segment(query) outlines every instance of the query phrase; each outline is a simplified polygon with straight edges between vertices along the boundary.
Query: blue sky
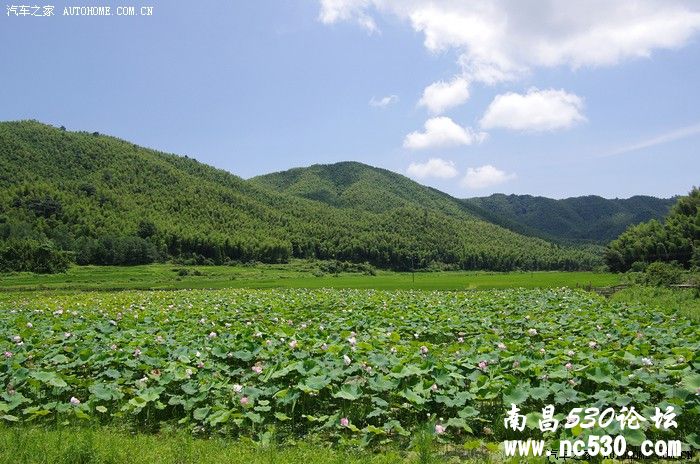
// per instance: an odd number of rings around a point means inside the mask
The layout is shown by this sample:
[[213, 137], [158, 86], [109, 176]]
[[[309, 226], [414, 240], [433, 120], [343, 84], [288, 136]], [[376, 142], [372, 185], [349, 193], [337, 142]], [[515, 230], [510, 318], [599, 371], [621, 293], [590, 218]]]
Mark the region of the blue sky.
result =
[[524, 193], [558, 198], [590, 194], [616, 198], [642, 194], [665, 196], [685, 193], [700, 181], [700, 7], [694, 2], [645, 0], [593, 5], [575, 1], [533, 2], [433, 2], [374, 0], [230, 2], [171, 0], [129, 3], [154, 6], [153, 17], [62, 17], [63, 2], [55, 2], [55, 17], [0, 16], [0, 120], [34, 119], [75, 130], [99, 131], [164, 151], [192, 156], [245, 178], [297, 166], [355, 160], [403, 173], [460, 198], [498, 193]]

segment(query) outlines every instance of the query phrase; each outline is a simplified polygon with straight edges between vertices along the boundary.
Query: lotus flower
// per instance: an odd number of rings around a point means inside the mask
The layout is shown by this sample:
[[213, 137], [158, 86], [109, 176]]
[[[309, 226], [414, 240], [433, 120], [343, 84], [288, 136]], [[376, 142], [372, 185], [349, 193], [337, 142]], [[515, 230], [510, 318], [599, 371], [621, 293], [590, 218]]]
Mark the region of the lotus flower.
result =
[[7, 358], [11, 358], [13, 355], [13, 353], [9, 351], [5, 351], [4, 354], [5, 357]]
[[532, 328], [528, 330], [528, 335], [533, 336], [539, 335], [536, 329]]
[[573, 365], [569, 362], [565, 364], [565, 368], [568, 370], [571, 370], [573, 367]]
[[445, 428], [444, 426], [440, 424], [436, 424], [435, 427], [435, 433], [438, 434], [442, 434], [445, 432]]
[[486, 370], [488, 366], [488, 362], [485, 360], [483, 360], [478, 363], [478, 365], [479, 369], [484, 370]]
[[136, 349], [133, 353], [134, 358], [135, 357], [137, 357], [141, 356], [142, 353], [140, 349]]
[[250, 401], [248, 397], [246, 396], [244, 396], [240, 398], [240, 404], [245, 405], [249, 404]]
[[344, 427], [348, 427], [350, 422], [349, 423], [349, 419], [346, 417], [344, 417], [340, 419], [340, 426]]
[[243, 387], [242, 385], [238, 384], [234, 384], [233, 387], [232, 386], [234, 392], [239, 393], [242, 391]]
[[429, 351], [427, 347], [425, 346], [421, 346], [420, 348], [420, 352], [422, 355], [426, 355]]
[[255, 373], [260, 374], [262, 373], [263, 369], [262, 365], [258, 364], [256, 364], [251, 368]]
[[79, 405], [81, 402], [80, 400], [75, 397], [71, 397], [70, 399], [70, 403], [75, 406]]
[[293, 349], [296, 348], [297, 344], [297, 341], [295, 340], [293, 340], [289, 342], [289, 347]]
[[343, 357], [345, 365], [350, 365], [352, 361], [350, 357], [348, 355], [344, 355]]
[[218, 334], [214, 331], [213, 331], [207, 336], [210, 338], [216, 338]]

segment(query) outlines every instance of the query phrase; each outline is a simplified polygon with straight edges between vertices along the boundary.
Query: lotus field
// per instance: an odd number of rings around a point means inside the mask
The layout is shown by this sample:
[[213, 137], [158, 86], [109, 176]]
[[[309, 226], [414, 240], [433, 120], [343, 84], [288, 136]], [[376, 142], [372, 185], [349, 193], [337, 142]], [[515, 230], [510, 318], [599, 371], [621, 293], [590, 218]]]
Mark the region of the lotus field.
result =
[[[476, 437], [487, 441], [543, 436], [536, 424], [544, 406], [551, 403], [562, 421], [573, 407], [634, 407], [648, 418], [656, 407], [675, 406], [678, 427], [665, 435], [646, 422], [639, 431], [621, 430], [633, 444], [645, 437], [667, 437], [697, 444], [700, 416], [700, 326], [682, 317], [648, 307], [614, 304], [587, 292], [562, 289], [467, 292], [433, 292], [346, 290], [210, 290], [55, 294], [27, 293], [4, 294], [0, 302], [0, 386], [0, 416], [4, 422], [116, 424], [153, 432], [165, 426], [187, 429], [202, 435], [248, 436], [257, 440], [267, 432], [281, 438], [315, 435], [332, 441], [369, 446], [406, 440], [419, 428], [430, 427], [443, 442], [463, 443]], [[521, 434], [504, 428], [504, 417], [513, 402], [527, 415], [527, 430]], [[575, 427], [544, 436], [553, 439], [594, 433]]]

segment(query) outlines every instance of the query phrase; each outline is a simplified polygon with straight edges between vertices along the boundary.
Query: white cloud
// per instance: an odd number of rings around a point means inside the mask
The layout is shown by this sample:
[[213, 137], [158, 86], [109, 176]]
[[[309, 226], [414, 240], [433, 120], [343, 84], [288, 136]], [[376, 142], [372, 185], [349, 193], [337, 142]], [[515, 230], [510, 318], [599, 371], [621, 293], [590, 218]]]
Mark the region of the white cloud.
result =
[[399, 100], [398, 96], [394, 95], [390, 95], [377, 99], [374, 97], [370, 98], [369, 105], [375, 107], [384, 108], [390, 105], [395, 103]]
[[346, 21], [353, 20], [371, 34], [379, 30], [374, 20], [365, 10], [371, 6], [372, 0], [320, 0], [321, 4], [321, 10], [318, 17], [321, 22], [325, 24], [332, 24], [341, 21]]
[[461, 105], [469, 99], [469, 85], [467, 80], [462, 77], [455, 77], [451, 82], [439, 81], [434, 83], [425, 88], [422, 96], [418, 104], [425, 107], [431, 112], [435, 114], [439, 114], [450, 108]]
[[403, 147], [410, 149], [420, 149], [444, 147], [463, 145], [469, 145], [482, 142], [488, 135], [483, 132], [476, 132], [467, 127], [461, 127], [448, 117], [441, 116], [429, 119], [424, 123], [425, 131], [421, 132], [415, 131], [408, 134], [404, 140]]
[[601, 66], [618, 64], [621, 60], [650, 56], [654, 50], [678, 48], [686, 44], [693, 35], [700, 31], [700, 2], [693, 0], [557, 0], [536, 2], [517, 0], [433, 0], [429, 2], [422, 0], [321, 0], [321, 21], [328, 23], [343, 21], [369, 22], [368, 30], [377, 28], [371, 14], [389, 14], [409, 22], [413, 29], [423, 34], [425, 47], [433, 52], [456, 51], [464, 74], [469, 80], [491, 83], [517, 78], [535, 67], [567, 66], [574, 69], [584, 66]]
[[494, 186], [499, 185], [514, 179], [517, 177], [514, 173], [507, 173], [498, 169], [491, 165], [484, 165], [484, 166], [473, 168], [468, 168], [465, 176], [462, 180], [462, 185], [470, 189], [481, 189]]
[[411, 163], [407, 169], [407, 174], [413, 177], [421, 179], [430, 177], [446, 179], [456, 177], [458, 172], [455, 166], [454, 162], [437, 158], [432, 158], [424, 163]]
[[587, 119], [582, 115], [583, 102], [581, 98], [576, 95], [560, 90], [550, 89], [546, 90], [530, 89], [526, 94], [510, 93], [497, 95], [487, 109], [480, 122], [481, 127], [486, 129], [501, 128], [522, 131], [548, 131], [568, 128]]

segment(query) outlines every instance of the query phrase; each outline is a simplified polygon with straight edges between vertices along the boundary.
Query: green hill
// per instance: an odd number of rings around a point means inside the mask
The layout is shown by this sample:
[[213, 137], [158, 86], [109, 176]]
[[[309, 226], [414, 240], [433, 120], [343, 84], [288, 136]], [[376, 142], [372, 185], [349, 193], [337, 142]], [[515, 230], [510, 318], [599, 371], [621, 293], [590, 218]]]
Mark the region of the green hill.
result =
[[[248, 181], [188, 158], [159, 152], [96, 133], [71, 132], [31, 121], [0, 123], [0, 267], [13, 268], [7, 263], [24, 259], [16, 256], [20, 241], [68, 251], [79, 264], [132, 264], [173, 259], [205, 263], [240, 261], [283, 262], [293, 257], [368, 262], [380, 267], [397, 269], [422, 268], [438, 263], [461, 269], [588, 269], [601, 263], [600, 255], [583, 250], [557, 246], [540, 239], [526, 237], [476, 218], [460, 201], [398, 175], [352, 162], [280, 173]], [[315, 170], [325, 171], [325, 175], [310, 175]]]
[[630, 226], [654, 219], [660, 220], [667, 215], [677, 198], [663, 199], [647, 196], [636, 196], [626, 199], [607, 199], [596, 196], [584, 196], [558, 200], [527, 195], [513, 195], [495, 194], [488, 197], [474, 198], [463, 200], [467, 204], [475, 208], [473, 212], [482, 218], [521, 233], [564, 243], [591, 243], [604, 244], [616, 238]]

